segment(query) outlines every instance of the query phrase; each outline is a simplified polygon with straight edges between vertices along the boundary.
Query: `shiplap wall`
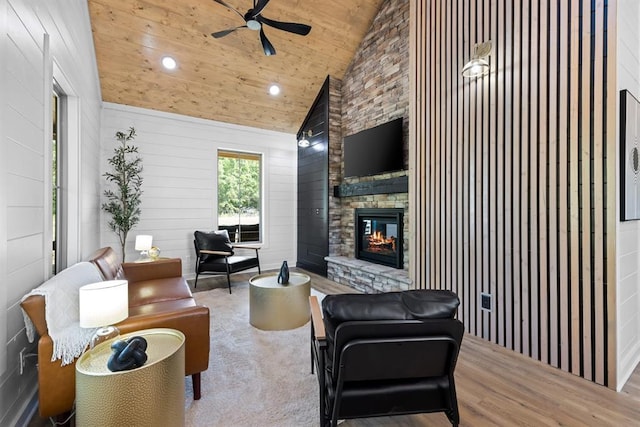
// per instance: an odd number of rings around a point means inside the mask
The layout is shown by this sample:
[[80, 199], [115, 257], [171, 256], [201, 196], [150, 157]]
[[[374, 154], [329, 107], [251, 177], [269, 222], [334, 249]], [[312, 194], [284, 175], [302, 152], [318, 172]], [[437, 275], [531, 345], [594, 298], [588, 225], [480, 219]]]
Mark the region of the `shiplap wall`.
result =
[[[412, 3], [412, 72], [415, 79], [412, 106], [416, 120], [411, 129], [415, 141], [411, 158], [415, 229], [412, 270], [416, 283], [426, 287], [452, 289], [462, 298], [459, 316], [470, 333], [601, 384], [615, 387], [616, 381], [616, 256], [615, 137], [616, 101], [615, 2], [542, 0], [538, 1], [482, 0], [437, 1], [419, 0]], [[475, 44], [492, 40], [491, 73], [480, 79], [464, 79], [460, 72]], [[480, 292], [492, 294], [492, 311], [480, 310]]]
[[[95, 172], [98, 167], [99, 129], [101, 98], [87, 5], [84, 0], [71, 0], [63, 2], [43, 2], [39, 0], [0, 0], [0, 262], [0, 340], [0, 425], [14, 425], [37, 389], [36, 366], [32, 357], [23, 376], [19, 375], [18, 356], [23, 346], [35, 353], [36, 346], [27, 343], [19, 299], [31, 289], [41, 284], [47, 276], [46, 265], [49, 261], [46, 213], [48, 196], [48, 156], [51, 126], [48, 113], [54, 72], [65, 79], [79, 101], [77, 125], [81, 142], [79, 180], [82, 184], [70, 197], [81, 199], [75, 233], [79, 238], [81, 248], [77, 248], [78, 257], [93, 249], [99, 235], [98, 210], [99, 194], [96, 188], [100, 178]], [[44, 35], [48, 35], [48, 48]]]
[[[127, 260], [133, 261], [140, 256], [134, 249], [135, 234], [152, 234], [154, 245], [160, 248], [161, 256], [178, 257], [183, 260], [183, 273], [188, 277], [194, 277], [195, 255], [193, 244], [193, 231], [198, 230], [210, 231], [217, 228], [217, 149], [224, 149], [261, 153], [263, 157], [263, 184], [264, 238], [260, 254], [261, 266], [264, 270], [279, 268], [284, 259], [294, 266], [296, 261], [296, 199], [297, 143], [294, 135], [223, 123], [109, 103], [104, 104], [101, 136], [102, 146], [101, 172], [107, 170], [106, 159], [112, 156], [116, 131], [134, 127], [138, 136], [134, 141], [143, 160], [143, 191], [140, 223], [131, 231], [127, 246]], [[108, 217], [102, 212], [101, 245], [108, 245], [120, 252], [116, 236], [106, 226]]]
[[[617, 334], [618, 340], [618, 390], [625, 383], [640, 360], [640, 221], [627, 221], [618, 223], [617, 257], [618, 261], [617, 302], [618, 326]], [[632, 0], [620, 0], [617, 5], [618, 13], [617, 42], [618, 58], [617, 81], [618, 88], [617, 93], [624, 89], [629, 90], [636, 98], [640, 96], [640, 22], [640, 2]], [[625, 166], [622, 154], [618, 153], [618, 170]], [[620, 191], [617, 191], [618, 199], [617, 206], [620, 207]], [[620, 132], [618, 119], [618, 129], [616, 141], [619, 141]]]

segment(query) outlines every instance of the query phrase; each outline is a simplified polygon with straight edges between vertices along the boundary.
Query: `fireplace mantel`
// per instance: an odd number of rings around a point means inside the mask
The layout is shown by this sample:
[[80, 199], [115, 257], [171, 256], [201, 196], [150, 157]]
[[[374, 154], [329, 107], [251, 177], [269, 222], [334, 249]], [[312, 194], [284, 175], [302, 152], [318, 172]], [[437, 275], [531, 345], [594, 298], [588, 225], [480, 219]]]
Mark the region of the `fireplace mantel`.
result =
[[334, 197], [345, 197], [369, 195], [383, 194], [404, 193], [408, 193], [408, 175], [368, 181], [363, 181], [355, 183], [345, 183], [334, 187]]

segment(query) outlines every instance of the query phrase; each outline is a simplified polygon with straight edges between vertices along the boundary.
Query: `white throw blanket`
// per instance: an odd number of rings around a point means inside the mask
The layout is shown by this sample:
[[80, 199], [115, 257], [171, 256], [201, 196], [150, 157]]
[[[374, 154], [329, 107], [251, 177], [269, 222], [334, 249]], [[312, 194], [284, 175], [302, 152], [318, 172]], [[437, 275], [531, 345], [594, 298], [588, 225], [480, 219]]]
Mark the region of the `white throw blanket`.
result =
[[[80, 328], [79, 323], [79, 288], [87, 284], [104, 281], [96, 266], [89, 262], [80, 262], [62, 271], [33, 290], [22, 298], [23, 300], [32, 295], [42, 295], [45, 299], [45, 316], [49, 335], [53, 342], [53, 348], [52, 361], [62, 358], [62, 366], [72, 363], [74, 359], [80, 356], [90, 341], [96, 329]], [[24, 321], [29, 342], [33, 342], [35, 329], [30, 317], [23, 311]]]

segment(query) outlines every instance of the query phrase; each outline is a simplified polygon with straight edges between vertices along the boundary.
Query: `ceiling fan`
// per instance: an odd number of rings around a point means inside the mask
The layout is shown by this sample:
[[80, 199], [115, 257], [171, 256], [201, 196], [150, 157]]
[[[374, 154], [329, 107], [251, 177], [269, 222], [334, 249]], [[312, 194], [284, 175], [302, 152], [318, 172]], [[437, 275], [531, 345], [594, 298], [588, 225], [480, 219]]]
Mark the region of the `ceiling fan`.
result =
[[270, 56], [276, 54], [276, 50], [267, 38], [263, 29], [263, 25], [267, 25], [272, 27], [278, 29], [296, 34], [305, 36], [310, 32], [311, 26], [305, 24], [275, 21], [262, 16], [262, 11], [269, 2], [269, 0], [253, 0], [253, 8], [248, 10], [244, 15], [239, 12], [221, 0], [214, 0], [214, 1], [235, 12], [245, 21], [245, 25], [240, 26], [221, 31], [215, 32], [211, 34], [214, 38], [221, 38], [241, 28], [246, 28], [260, 32], [260, 38], [265, 55]]

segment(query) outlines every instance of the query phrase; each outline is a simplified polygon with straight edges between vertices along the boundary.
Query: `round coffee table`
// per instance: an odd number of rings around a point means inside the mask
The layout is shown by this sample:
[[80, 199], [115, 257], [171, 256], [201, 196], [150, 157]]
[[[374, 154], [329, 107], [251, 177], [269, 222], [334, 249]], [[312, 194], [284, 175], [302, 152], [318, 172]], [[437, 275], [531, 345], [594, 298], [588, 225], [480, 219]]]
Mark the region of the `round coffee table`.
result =
[[306, 274], [291, 272], [288, 285], [282, 285], [277, 282], [278, 272], [255, 275], [249, 280], [250, 286], [250, 324], [257, 328], [264, 330], [284, 330], [297, 328], [308, 322], [310, 318], [309, 298], [310, 294], [310, 277]]

